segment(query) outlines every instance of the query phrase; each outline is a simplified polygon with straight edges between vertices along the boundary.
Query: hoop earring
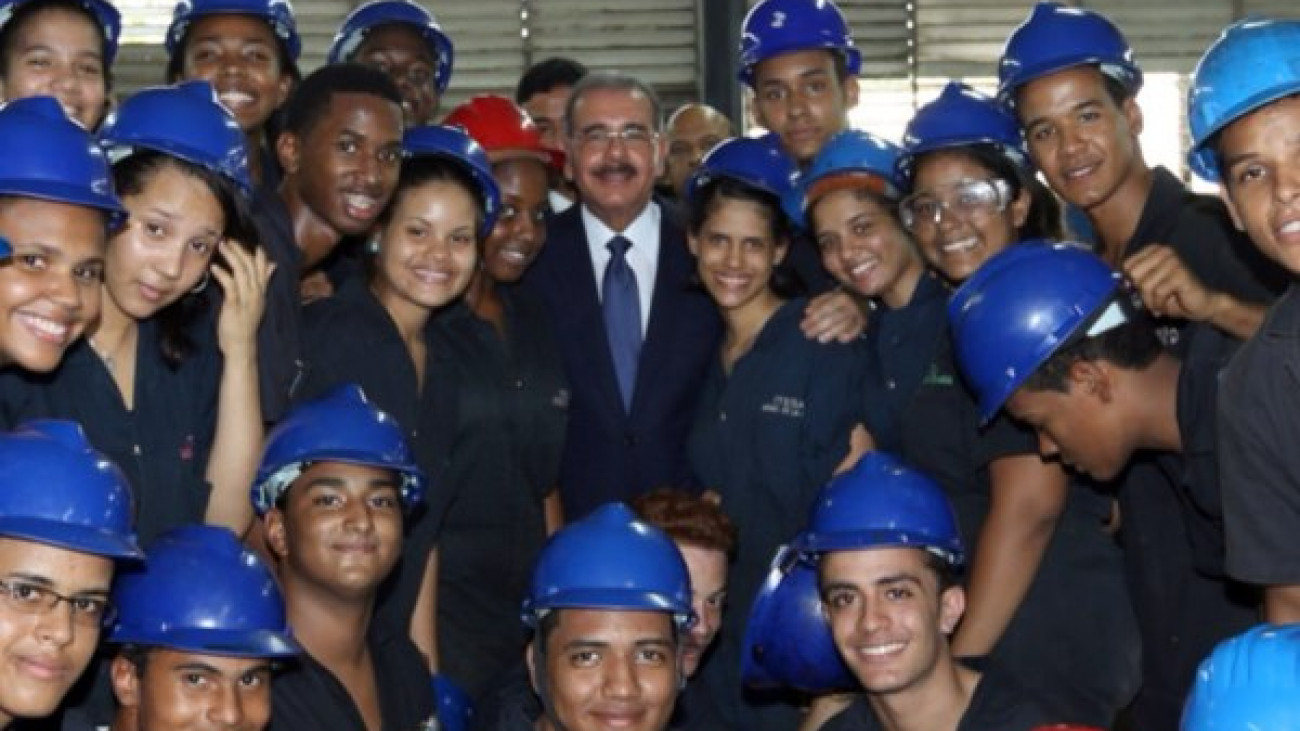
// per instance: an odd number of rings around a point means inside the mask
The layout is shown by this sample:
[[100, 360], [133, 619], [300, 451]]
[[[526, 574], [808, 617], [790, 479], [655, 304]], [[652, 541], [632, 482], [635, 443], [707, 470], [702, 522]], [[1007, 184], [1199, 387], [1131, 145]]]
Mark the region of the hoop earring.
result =
[[210, 278], [210, 272], [205, 269], [203, 277], [197, 285], [190, 290], [189, 294], [196, 295], [201, 294], [208, 286]]

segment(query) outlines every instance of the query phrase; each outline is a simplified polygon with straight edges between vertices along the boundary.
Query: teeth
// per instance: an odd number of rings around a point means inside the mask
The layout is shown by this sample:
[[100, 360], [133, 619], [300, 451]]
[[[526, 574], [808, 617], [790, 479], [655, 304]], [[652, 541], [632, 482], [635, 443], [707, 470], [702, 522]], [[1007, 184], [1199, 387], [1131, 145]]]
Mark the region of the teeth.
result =
[[978, 240], [975, 236], [962, 240], [946, 244], [941, 247], [942, 253], [952, 254], [964, 252], [973, 249], [978, 244]]
[[875, 268], [878, 264], [878, 260], [872, 259], [860, 263], [854, 266], [850, 270], [850, 274], [855, 277], [861, 277]]
[[1075, 179], [1083, 177], [1090, 174], [1094, 171], [1096, 166], [1089, 165], [1085, 167], [1067, 171], [1066, 176], [1069, 179]]
[[233, 108], [253, 103], [253, 97], [245, 92], [235, 91], [225, 91], [218, 95], [219, 101], [228, 108]]
[[23, 317], [26, 323], [39, 333], [47, 336], [51, 338], [65, 338], [70, 329], [67, 324], [31, 314], [24, 314]]
[[424, 268], [416, 268], [414, 271], [415, 276], [423, 282], [431, 284], [441, 284], [451, 279], [451, 274], [447, 271]]
[[527, 253], [517, 250], [507, 249], [501, 251], [500, 255], [504, 258], [514, 263], [522, 263], [526, 261], [528, 257]]
[[901, 642], [887, 644], [861, 648], [860, 652], [865, 655], [872, 656], [882, 656], [894, 653], [900, 651], [905, 645]]
[[1300, 233], [1300, 218], [1286, 223], [1279, 229], [1280, 234], [1285, 235]]
[[363, 213], [367, 213], [377, 207], [378, 203], [375, 198], [367, 195], [357, 194], [345, 194], [343, 197], [346, 205]]

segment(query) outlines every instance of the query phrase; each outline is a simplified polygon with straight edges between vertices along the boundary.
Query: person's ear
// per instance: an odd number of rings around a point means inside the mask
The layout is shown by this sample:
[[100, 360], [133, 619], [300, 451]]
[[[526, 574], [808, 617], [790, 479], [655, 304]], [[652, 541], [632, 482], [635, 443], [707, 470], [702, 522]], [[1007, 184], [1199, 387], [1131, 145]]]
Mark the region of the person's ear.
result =
[[1098, 398], [1104, 403], [1109, 403], [1113, 397], [1114, 387], [1114, 374], [1108, 364], [1103, 361], [1094, 361], [1080, 360], [1071, 364], [1067, 376], [1068, 384], [1072, 393], [1078, 388], [1080, 393]]
[[939, 617], [939, 629], [945, 635], [952, 635], [964, 614], [966, 603], [964, 589], [959, 586], [952, 586], [942, 592], [940, 596]]
[[276, 156], [285, 174], [298, 174], [300, 167], [300, 153], [301, 144], [297, 134], [285, 131], [278, 136], [275, 145]]
[[115, 696], [120, 706], [124, 708], [136, 708], [140, 703], [140, 678], [135, 664], [119, 654], [111, 662], [109, 670], [110, 682]]
[[287, 540], [286, 529], [283, 512], [278, 508], [272, 508], [263, 518], [264, 533], [267, 546], [276, 560], [282, 560], [287, 557], [289, 552]]
[[1136, 102], [1136, 96], [1130, 96], [1123, 101], [1122, 110], [1132, 135], [1135, 139], [1142, 133], [1144, 125], [1144, 120], [1142, 111], [1140, 107]]

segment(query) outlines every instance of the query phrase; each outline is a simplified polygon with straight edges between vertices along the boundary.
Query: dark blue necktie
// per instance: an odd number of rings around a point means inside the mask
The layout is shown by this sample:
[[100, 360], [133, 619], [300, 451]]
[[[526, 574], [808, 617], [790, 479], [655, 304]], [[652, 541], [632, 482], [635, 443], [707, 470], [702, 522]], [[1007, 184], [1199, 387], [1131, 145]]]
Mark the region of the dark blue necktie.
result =
[[611, 239], [606, 246], [612, 255], [604, 273], [602, 285], [602, 301], [605, 327], [621, 395], [626, 410], [630, 412], [642, 339], [640, 306], [636, 277], [626, 259], [626, 253], [632, 242], [620, 235]]

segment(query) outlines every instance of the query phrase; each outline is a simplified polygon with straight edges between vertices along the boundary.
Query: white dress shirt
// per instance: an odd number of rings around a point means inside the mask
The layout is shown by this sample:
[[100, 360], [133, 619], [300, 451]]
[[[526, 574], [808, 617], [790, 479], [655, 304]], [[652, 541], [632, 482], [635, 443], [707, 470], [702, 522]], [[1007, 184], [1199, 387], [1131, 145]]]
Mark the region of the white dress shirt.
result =
[[635, 220], [623, 232], [613, 231], [588, 210], [584, 204], [581, 208], [581, 216], [588, 243], [598, 294], [603, 298], [602, 288], [605, 269], [612, 257], [607, 245], [614, 236], [621, 234], [633, 243], [626, 253], [626, 259], [636, 278], [641, 316], [641, 332], [644, 339], [649, 318], [659, 255], [661, 212], [657, 203], [652, 200]]

